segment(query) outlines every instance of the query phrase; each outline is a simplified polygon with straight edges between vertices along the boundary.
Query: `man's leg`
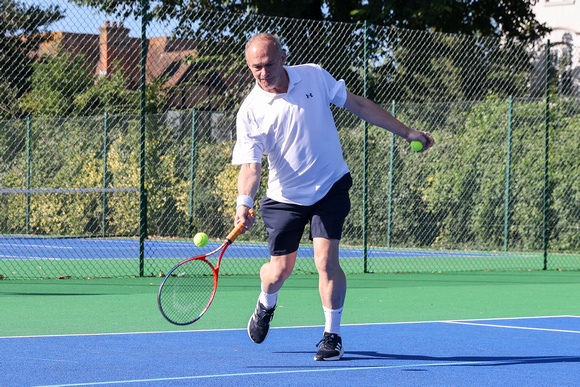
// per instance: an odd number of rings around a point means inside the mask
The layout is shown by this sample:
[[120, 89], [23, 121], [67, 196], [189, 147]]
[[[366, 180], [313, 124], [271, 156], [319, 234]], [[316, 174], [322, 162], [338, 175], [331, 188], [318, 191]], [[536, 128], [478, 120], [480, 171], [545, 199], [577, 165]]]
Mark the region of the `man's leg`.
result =
[[263, 291], [269, 294], [277, 293], [281, 288], [286, 279], [292, 274], [296, 260], [297, 252], [295, 252], [287, 255], [277, 256], [272, 256], [269, 262], [263, 265], [260, 271], [261, 286]]
[[261, 291], [254, 314], [251, 317], [248, 323], [248, 333], [252, 341], [256, 343], [260, 343], [264, 341], [268, 335], [270, 323], [276, 306], [278, 292], [281, 288], [286, 280], [292, 273], [296, 260], [297, 251], [288, 255], [276, 256], [272, 256], [270, 262], [263, 265], [260, 271], [261, 285]]
[[339, 263], [339, 240], [322, 238], [313, 238], [314, 248], [315, 262], [319, 275], [319, 291], [322, 302], [325, 318], [325, 327], [323, 338], [318, 344], [319, 348], [314, 360], [339, 360], [342, 356], [344, 352], [340, 335], [340, 326], [347, 285], [345, 275]]
[[335, 310], [343, 307], [346, 294], [346, 277], [339, 263], [339, 240], [322, 238], [313, 238], [315, 262], [319, 275], [319, 288], [322, 304], [325, 308]]

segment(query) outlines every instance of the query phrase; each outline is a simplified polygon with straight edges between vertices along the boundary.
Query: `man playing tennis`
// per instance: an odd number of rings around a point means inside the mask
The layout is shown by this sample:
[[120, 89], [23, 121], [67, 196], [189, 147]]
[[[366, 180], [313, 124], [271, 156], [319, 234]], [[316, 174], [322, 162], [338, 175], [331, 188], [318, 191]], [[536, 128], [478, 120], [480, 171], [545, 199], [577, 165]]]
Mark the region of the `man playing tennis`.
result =
[[285, 66], [286, 55], [277, 36], [263, 33], [254, 36], [247, 42], [245, 52], [247, 64], [256, 80], [256, 85], [243, 102], [237, 116], [237, 141], [234, 148], [232, 163], [241, 166], [238, 178], [238, 195], [235, 222], [244, 222], [248, 228], [252, 226], [255, 217], [248, 216], [260, 183], [262, 155], [268, 155], [269, 175], [266, 197], [261, 200], [261, 212], [269, 237], [268, 243], [271, 259], [260, 269], [261, 291], [256, 308], [248, 323], [248, 334], [255, 343], [262, 343], [268, 334], [279, 291], [293, 270], [301, 237], [306, 224], [310, 222], [315, 264], [319, 274], [319, 291], [325, 317], [325, 327], [315, 360], [339, 360], [344, 352], [340, 331], [341, 316], [346, 293], [346, 278], [339, 262], [339, 243], [345, 218], [350, 210], [349, 189], [353, 183], [343, 155], [330, 104], [346, 108], [369, 123], [386, 129], [410, 142], [417, 139], [425, 151], [435, 143], [428, 133], [408, 128], [375, 103], [348, 91], [343, 80], [336, 81], [327, 71], [316, 65]]

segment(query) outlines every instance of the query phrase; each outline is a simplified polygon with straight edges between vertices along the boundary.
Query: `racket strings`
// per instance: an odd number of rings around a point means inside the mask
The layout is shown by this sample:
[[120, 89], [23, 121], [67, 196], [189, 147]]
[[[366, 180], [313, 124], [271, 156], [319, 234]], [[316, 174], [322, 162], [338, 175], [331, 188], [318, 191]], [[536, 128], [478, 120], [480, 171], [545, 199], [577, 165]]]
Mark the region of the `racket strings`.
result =
[[179, 324], [188, 324], [198, 319], [204, 312], [207, 308], [212, 298], [214, 291], [217, 277], [210, 263], [201, 259], [195, 259], [186, 262], [175, 268], [169, 277], [167, 277], [163, 285], [159, 300], [161, 309], [167, 318], [174, 323]]

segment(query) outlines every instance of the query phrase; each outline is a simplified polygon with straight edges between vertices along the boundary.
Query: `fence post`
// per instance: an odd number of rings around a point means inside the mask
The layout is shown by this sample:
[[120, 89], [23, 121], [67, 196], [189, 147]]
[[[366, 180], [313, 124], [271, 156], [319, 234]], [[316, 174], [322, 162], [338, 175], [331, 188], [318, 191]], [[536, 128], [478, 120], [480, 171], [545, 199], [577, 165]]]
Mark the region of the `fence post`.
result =
[[[393, 198], [392, 200], [393, 192], [393, 181], [394, 167], [393, 165], [394, 161], [395, 139], [395, 135], [391, 132], [390, 156], [389, 169], [388, 194], [388, 210], [387, 217], [388, 215], [387, 224], [387, 248], [390, 248], [391, 239], [392, 231], [392, 206]], [[396, 118], [396, 103], [397, 102], [393, 101], [391, 107], [391, 114]]]
[[504, 251], [508, 250], [509, 235], [510, 211], [510, 186], [511, 164], [512, 131], [512, 124], [513, 102], [513, 97], [509, 97], [508, 118], [507, 146], [506, 153], [506, 161], [505, 204], [504, 227]]
[[[368, 191], [368, 175], [367, 177], [368, 169], [368, 123], [363, 120], [363, 137], [364, 135], [363, 144], [363, 225], [362, 229], [363, 233], [363, 273], [368, 273], [367, 250], [367, 239], [368, 207], [367, 209], [368, 201], [367, 195]], [[367, 42], [368, 38], [367, 34], [368, 26], [368, 21], [365, 20], [364, 25], [363, 60], [363, 70], [364, 68], [363, 77], [363, 95], [366, 99], [368, 96], [367, 81], [368, 78], [367, 73], [368, 69], [367, 46]]]
[[146, 150], [145, 146], [146, 132], [146, 76], [147, 44], [146, 38], [147, 22], [148, 0], [141, 0], [141, 55], [140, 78], [140, 188], [140, 198], [139, 243], [139, 276], [144, 277], [144, 241], [147, 237], [147, 193], [145, 185], [146, 159]]
[[[103, 188], [106, 189], [107, 187], [107, 173], [108, 137], [108, 113], [105, 113], [104, 117], [103, 128], [104, 135], [103, 136]], [[103, 191], [102, 198], [102, 238], [106, 237], [106, 215], [107, 199], [107, 195], [106, 191]]]
[[25, 219], [26, 227], [26, 234], [28, 235], [30, 232], [30, 204], [31, 200], [30, 196], [31, 180], [31, 162], [30, 158], [31, 144], [31, 119], [28, 115], [26, 126], [27, 124], [26, 133], [26, 187], [27, 191], [26, 196], [26, 221]]
[[194, 108], [192, 109], [191, 128], [191, 144], [190, 167], [190, 183], [189, 218], [189, 229], [188, 234], [189, 238], [193, 238], [193, 229], [194, 207], [194, 191], [195, 169], [195, 144], [196, 122], [196, 109]]
[[545, 127], [544, 172], [543, 206], [543, 255], [544, 261], [543, 266], [543, 270], [547, 270], [547, 255], [548, 235], [547, 231], [548, 223], [549, 184], [549, 136], [550, 114], [550, 109], [549, 105], [550, 101], [550, 69], [551, 65], [550, 52], [550, 40], [548, 40], [546, 46], [545, 79]]

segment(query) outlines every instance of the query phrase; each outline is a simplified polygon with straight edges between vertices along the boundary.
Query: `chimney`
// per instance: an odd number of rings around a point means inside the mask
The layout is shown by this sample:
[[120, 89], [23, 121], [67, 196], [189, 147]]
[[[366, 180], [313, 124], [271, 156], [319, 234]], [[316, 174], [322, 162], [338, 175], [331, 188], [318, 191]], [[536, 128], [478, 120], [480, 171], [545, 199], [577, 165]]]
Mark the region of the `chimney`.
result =
[[109, 75], [113, 69], [112, 67], [114, 61], [118, 61], [122, 68], [128, 54], [129, 36], [129, 29], [124, 27], [122, 22], [112, 22], [106, 21], [104, 26], [99, 28], [100, 34], [99, 44], [100, 58], [97, 67], [97, 75], [102, 76]]

